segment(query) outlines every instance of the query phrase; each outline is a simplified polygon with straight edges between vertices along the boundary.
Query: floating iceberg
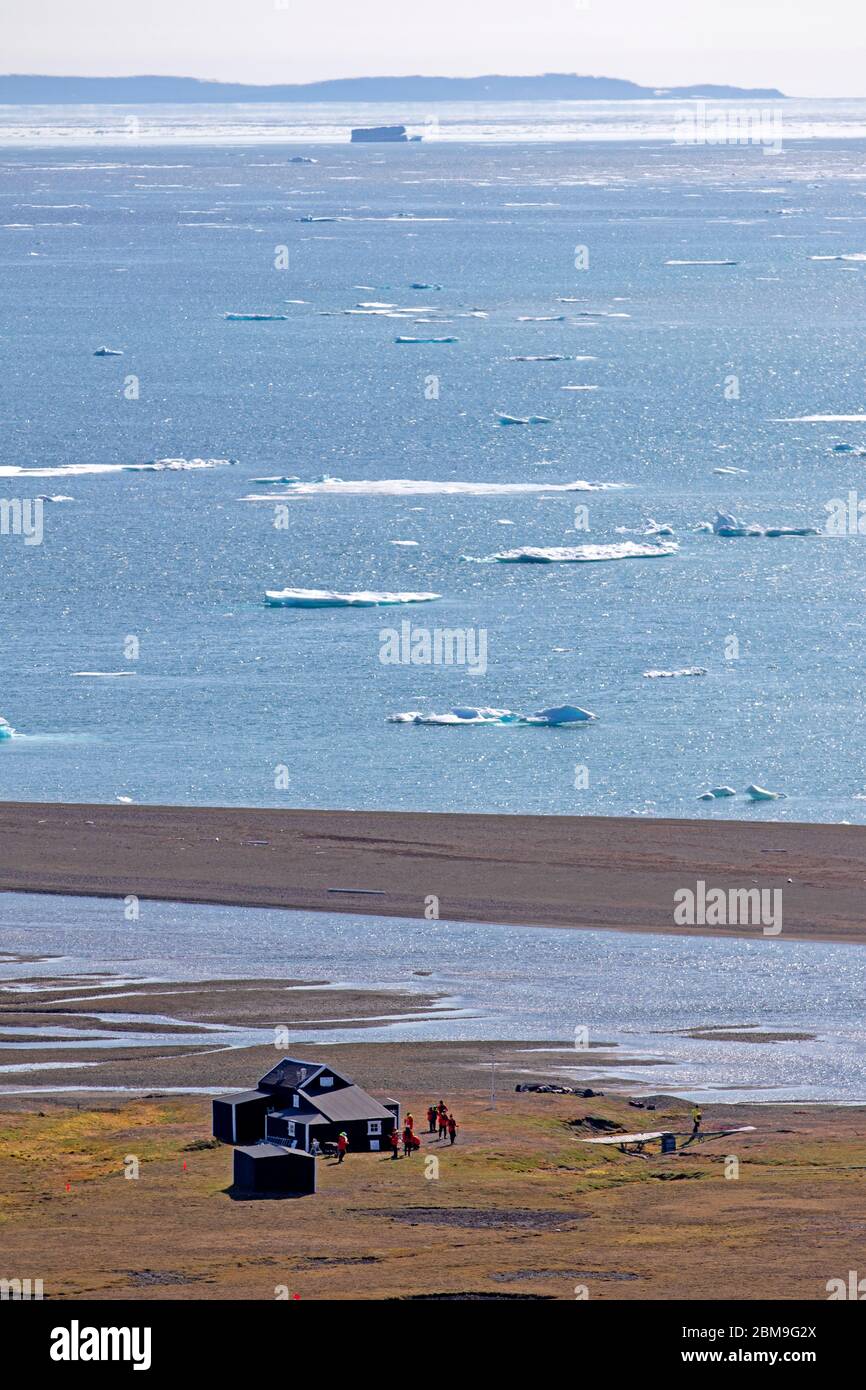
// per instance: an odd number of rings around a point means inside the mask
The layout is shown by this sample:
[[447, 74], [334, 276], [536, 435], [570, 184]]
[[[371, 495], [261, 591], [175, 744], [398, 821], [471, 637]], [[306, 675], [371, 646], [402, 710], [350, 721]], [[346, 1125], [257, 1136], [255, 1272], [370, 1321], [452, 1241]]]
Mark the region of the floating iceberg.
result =
[[711, 800], [728, 798], [736, 795], [735, 789], [728, 786], [722, 786], [713, 788], [699, 796], [699, 800]]
[[520, 322], [561, 322], [565, 320], [565, 315], [549, 315], [547, 316], [520, 316], [517, 321]]
[[226, 321], [249, 321], [253, 322], [264, 321], [285, 321], [289, 318], [286, 314], [272, 313], [249, 313], [227, 312], [223, 315]]
[[20, 477], [24, 478], [96, 475], [130, 472], [192, 471], [234, 465], [238, 460], [230, 459], [162, 459], [139, 464], [73, 464], [54, 467], [27, 468], [17, 465], [0, 465], [0, 477]]
[[296, 483], [300, 481], [298, 475], [275, 475], [273, 476], [266, 476], [252, 479], [252, 482], [259, 485], [286, 485]]
[[550, 418], [538, 415], [532, 415], [525, 417], [516, 417], [506, 414], [501, 414], [497, 416], [498, 422], [501, 426], [546, 424], [551, 423]]
[[730, 466], [720, 466], [712, 470], [714, 474], [722, 476], [747, 476], [749, 471], [742, 468]]
[[816, 527], [797, 527], [785, 526], [765, 527], [755, 524], [745, 524], [733, 515], [718, 512], [713, 524], [713, 532], [718, 536], [727, 538], [748, 537], [760, 537], [775, 538], [787, 536], [807, 536], [821, 534]]
[[866, 412], [847, 414], [815, 414], [796, 417], [772, 417], [770, 423], [866, 423]]
[[852, 253], [812, 255], [808, 258], [813, 261], [831, 261], [854, 262], [862, 262], [866, 261], [866, 253], [861, 252], [857, 253]]
[[442, 595], [431, 593], [358, 591], [346, 593], [309, 589], [286, 589], [282, 591], [266, 591], [265, 603], [270, 606], [278, 606], [309, 608], [336, 607], [372, 607], [425, 602], [439, 599]]
[[577, 356], [555, 353], [535, 355], [517, 355], [507, 358], [508, 361], [533, 363], [548, 363], [553, 362], [598, 360], [593, 356], [583, 355]]
[[574, 547], [556, 547], [546, 548], [524, 547], [498, 553], [488, 558], [501, 563], [551, 563], [598, 562], [631, 559], [658, 558], [677, 554], [679, 547], [675, 542], [663, 542], [655, 544], [640, 544], [633, 541], [609, 544], [590, 544]]
[[568, 384], [561, 386], [560, 390], [572, 392], [585, 392], [596, 391], [599, 389], [598, 385], [592, 384]]
[[417, 710], [390, 716], [387, 722], [446, 726], [492, 724], [531, 727], [573, 727], [595, 721], [595, 715], [576, 706], [564, 705], [542, 710], [531, 715], [523, 715], [509, 710], [486, 707], [456, 707], [442, 714], [423, 714]]
[[427, 337], [397, 336], [394, 341], [398, 344], [452, 344], [456, 343], [460, 340], [454, 336]]
[[866, 446], [857, 446], [846, 443], [840, 443], [833, 446], [830, 451], [834, 454], [850, 454], [857, 457], [861, 457], [866, 456]]
[[122, 350], [116, 350], [103, 346], [94, 351], [93, 355], [99, 357], [118, 357], [123, 355]]
[[313, 165], [318, 163], [318, 160], [312, 157], [296, 155], [289, 158], [287, 162], [291, 164], [300, 164]]
[[753, 801], [769, 801], [779, 799], [785, 799], [785, 794], [771, 791], [762, 788], [752, 783], [746, 790], [745, 794]]
[[693, 667], [674, 670], [651, 670], [643, 672], [644, 678], [655, 679], [686, 677], [698, 677], [707, 675], [707, 668]]
[[75, 671], [70, 674], [74, 677], [81, 678], [103, 678], [108, 679], [133, 677], [137, 674], [133, 671], [124, 670], [120, 671]]
[[738, 264], [737, 261], [729, 259], [712, 259], [698, 260], [676, 259], [669, 259], [664, 264], [668, 266], [733, 266]]
[[352, 143], [406, 143], [410, 140], [405, 125], [393, 125], [364, 128], [351, 128], [350, 139]]
[[285, 494], [250, 494], [239, 500], [251, 502], [268, 502], [300, 496], [319, 495], [362, 495], [381, 496], [450, 495], [480, 496], [513, 494], [586, 492], [628, 489], [631, 484], [581, 481], [559, 484], [527, 483], [484, 483], [478, 482], [399, 479], [346, 481], [328, 477], [294, 484]]
[[444, 287], [440, 284], [433, 284], [421, 282], [412, 282], [410, 285], [410, 289], [417, 291], [441, 291]]
[[11, 738], [15, 735], [15, 730], [11, 727], [6, 719], [0, 716], [0, 740], [3, 740]]

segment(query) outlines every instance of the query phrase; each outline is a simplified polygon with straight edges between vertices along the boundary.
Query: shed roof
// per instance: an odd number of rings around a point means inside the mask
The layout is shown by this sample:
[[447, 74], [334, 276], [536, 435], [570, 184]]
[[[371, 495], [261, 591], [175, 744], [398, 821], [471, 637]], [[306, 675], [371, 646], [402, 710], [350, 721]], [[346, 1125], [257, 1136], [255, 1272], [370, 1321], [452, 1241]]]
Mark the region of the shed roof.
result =
[[318, 1093], [313, 1099], [301, 1092], [305, 1099], [330, 1122], [342, 1122], [354, 1120], [393, 1119], [393, 1114], [359, 1087], [353, 1084], [334, 1092]]
[[271, 1096], [257, 1090], [250, 1090], [248, 1091], [231, 1093], [214, 1097], [213, 1099], [220, 1102], [231, 1105], [235, 1105], [257, 1100], [272, 1100]]
[[288, 1149], [282, 1146], [268, 1143], [261, 1143], [250, 1146], [237, 1146], [234, 1151], [251, 1157], [255, 1159], [263, 1159], [281, 1157], [294, 1154], [309, 1157], [304, 1151]]

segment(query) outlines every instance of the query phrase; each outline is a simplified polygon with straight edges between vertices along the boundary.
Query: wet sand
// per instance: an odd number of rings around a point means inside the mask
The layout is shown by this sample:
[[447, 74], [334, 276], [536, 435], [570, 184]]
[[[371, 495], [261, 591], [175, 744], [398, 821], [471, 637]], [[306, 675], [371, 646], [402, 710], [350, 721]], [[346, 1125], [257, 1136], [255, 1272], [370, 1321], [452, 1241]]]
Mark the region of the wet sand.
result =
[[416, 813], [7, 803], [0, 804], [0, 890], [142, 898], [415, 917], [429, 916], [432, 897], [441, 919], [545, 926], [606, 928], [686, 934], [755, 936], [761, 926], [677, 926], [673, 919], [673, 893], [702, 879], [710, 888], [783, 890], [783, 936], [850, 942], [866, 941], [866, 827], [772, 822], [772, 808], [756, 808], [755, 821], [421, 814]]

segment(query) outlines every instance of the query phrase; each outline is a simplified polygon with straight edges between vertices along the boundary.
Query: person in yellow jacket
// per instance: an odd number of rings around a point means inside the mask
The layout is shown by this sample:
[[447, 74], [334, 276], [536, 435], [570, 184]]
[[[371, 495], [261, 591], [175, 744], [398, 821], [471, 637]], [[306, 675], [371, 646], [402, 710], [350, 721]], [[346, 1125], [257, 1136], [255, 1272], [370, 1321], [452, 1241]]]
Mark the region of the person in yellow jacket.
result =
[[695, 1105], [691, 1112], [691, 1116], [693, 1123], [692, 1137], [698, 1136], [702, 1120], [702, 1112], [699, 1106]]

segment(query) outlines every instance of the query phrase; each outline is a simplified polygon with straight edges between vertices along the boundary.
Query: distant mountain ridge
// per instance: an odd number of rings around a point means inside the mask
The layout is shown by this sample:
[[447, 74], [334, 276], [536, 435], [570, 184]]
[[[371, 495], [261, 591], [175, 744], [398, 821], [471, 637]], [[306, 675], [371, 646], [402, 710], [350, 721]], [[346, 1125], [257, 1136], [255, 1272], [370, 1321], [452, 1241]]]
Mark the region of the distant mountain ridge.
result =
[[622, 79], [564, 74], [526, 76], [432, 77], [422, 76], [341, 78], [305, 84], [259, 85], [220, 82], [173, 76], [89, 77], [15, 74], [0, 76], [0, 104], [86, 104], [280, 102], [391, 102], [581, 100], [723, 98], [785, 99], [785, 94], [774, 88], [750, 88], [705, 84], [667, 88], [650, 88]]

